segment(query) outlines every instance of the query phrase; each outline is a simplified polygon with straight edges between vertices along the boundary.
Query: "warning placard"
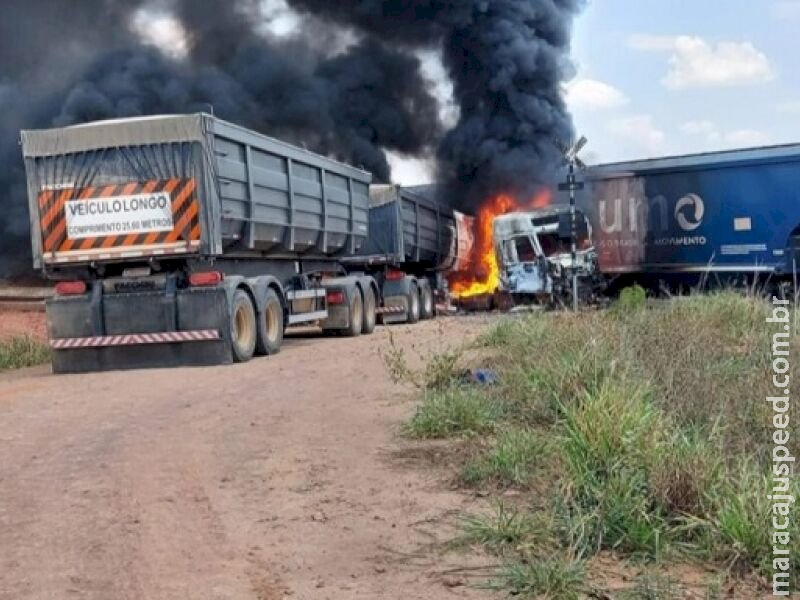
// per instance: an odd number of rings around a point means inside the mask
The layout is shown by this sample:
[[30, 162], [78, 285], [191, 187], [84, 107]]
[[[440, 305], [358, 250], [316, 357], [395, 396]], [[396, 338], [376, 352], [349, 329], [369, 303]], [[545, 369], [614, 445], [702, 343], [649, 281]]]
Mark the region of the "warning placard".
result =
[[165, 192], [70, 201], [65, 204], [68, 239], [79, 239], [135, 233], [146, 233], [171, 231], [174, 225], [170, 195]]

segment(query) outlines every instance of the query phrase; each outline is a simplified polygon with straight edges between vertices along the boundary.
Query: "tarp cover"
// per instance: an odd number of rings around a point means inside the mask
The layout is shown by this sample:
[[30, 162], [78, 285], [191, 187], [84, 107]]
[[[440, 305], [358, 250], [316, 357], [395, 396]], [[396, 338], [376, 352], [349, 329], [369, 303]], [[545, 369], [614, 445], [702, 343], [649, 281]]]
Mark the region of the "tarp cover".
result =
[[28, 131], [21, 131], [21, 137], [24, 157], [40, 157], [75, 153], [106, 148], [180, 142], [202, 142], [204, 138], [204, 115], [200, 114], [166, 116], [142, 117], [103, 121], [87, 124], [55, 129]]
[[[84, 262], [101, 249], [108, 254], [126, 251], [130, 246], [196, 242], [201, 235], [204, 252], [219, 252], [219, 224], [212, 213], [218, 204], [218, 189], [213, 171], [213, 137], [204, 133], [203, 114], [117, 120], [52, 130], [23, 132], [23, 148], [27, 173], [35, 267], [41, 267], [43, 262]], [[105, 217], [88, 217], [70, 222], [66, 206], [79, 200], [128, 197], [137, 194], [167, 194], [171, 200], [171, 215], [162, 215], [174, 225], [170, 231], [163, 224], [157, 232], [141, 221], [130, 221], [137, 213], [127, 219], [107, 213]]]

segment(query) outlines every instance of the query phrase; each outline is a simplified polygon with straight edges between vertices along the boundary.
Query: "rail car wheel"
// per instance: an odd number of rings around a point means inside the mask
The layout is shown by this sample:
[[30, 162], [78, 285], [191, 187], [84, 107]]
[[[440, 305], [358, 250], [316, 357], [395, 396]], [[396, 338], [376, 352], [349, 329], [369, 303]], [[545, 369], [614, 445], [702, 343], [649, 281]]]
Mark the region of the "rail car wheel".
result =
[[273, 355], [279, 353], [282, 343], [284, 335], [284, 313], [283, 308], [277, 294], [274, 290], [270, 289], [267, 293], [264, 308], [258, 326], [257, 353], [261, 355]]
[[376, 298], [373, 289], [368, 287], [364, 292], [364, 317], [362, 329], [362, 333], [365, 335], [369, 335], [373, 333], [376, 327], [377, 322], [376, 305]]
[[244, 290], [238, 289], [234, 294], [231, 313], [231, 339], [233, 359], [238, 363], [243, 363], [249, 361], [255, 353], [257, 337], [256, 316], [254, 307], [250, 297]]

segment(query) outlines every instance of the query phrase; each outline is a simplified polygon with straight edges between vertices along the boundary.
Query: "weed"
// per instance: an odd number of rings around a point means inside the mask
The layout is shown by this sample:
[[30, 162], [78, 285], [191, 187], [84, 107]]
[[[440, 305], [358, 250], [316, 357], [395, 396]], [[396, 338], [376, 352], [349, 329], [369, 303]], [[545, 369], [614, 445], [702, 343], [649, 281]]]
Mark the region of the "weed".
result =
[[484, 396], [481, 391], [470, 387], [454, 386], [443, 390], [425, 390], [422, 402], [406, 428], [407, 433], [413, 437], [424, 439], [437, 439], [493, 432], [501, 413], [499, 405]]
[[[675, 557], [706, 562], [724, 574], [770, 576], [773, 541], [770, 528], [772, 478], [764, 469], [771, 464], [772, 415], [763, 399], [774, 391], [771, 376], [771, 339], [764, 328], [768, 307], [761, 299], [728, 292], [687, 298], [674, 298], [642, 311], [642, 293], [634, 288], [611, 311], [579, 314], [537, 314], [504, 320], [478, 341], [492, 355], [500, 383], [492, 388], [457, 388], [445, 377], [424, 394], [424, 401], [409, 428], [422, 438], [472, 434], [476, 448], [460, 474], [464, 483], [520, 488], [520, 510], [468, 522], [466, 537], [511, 562], [493, 584], [529, 596], [569, 597], [580, 587], [579, 578], [564, 578], [578, 562], [606, 549], [622, 557], [657, 561]], [[638, 582], [630, 598], [680, 598], [681, 590], [653, 576]], [[789, 556], [794, 571], [800, 566], [800, 526], [791, 520]], [[800, 480], [792, 478], [787, 494], [800, 499]], [[542, 498], [541, 491], [558, 472], [552, 495]], [[453, 371], [455, 361], [443, 360], [443, 372]], [[800, 378], [800, 368], [793, 363], [789, 377]], [[556, 559], [561, 548], [570, 548], [567, 558]], [[709, 587], [709, 599], [720, 595]]]
[[462, 372], [459, 365], [463, 352], [457, 349], [451, 349], [441, 352], [418, 356], [424, 367], [418, 370], [412, 369], [409, 365], [404, 349], [398, 346], [392, 333], [390, 331], [388, 346], [379, 350], [384, 365], [393, 383], [397, 384], [408, 383], [422, 390], [442, 390], [453, 385], [458, 379]]
[[537, 470], [547, 461], [550, 450], [547, 438], [532, 430], [512, 428], [501, 431], [491, 448], [476, 458], [467, 462], [462, 469], [462, 480], [469, 485], [489, 483], [507, 487], [512, 486], [524, 486], [530, 483]]
[[537, 529], [536, 525], [529, 515], [524, 512], [510, 508], [503, 502], [498, 502], [495, 513], [488, 516], [482, 515], [469, 515], [463, 518], [463, 535], [457, 540], [463, 544], [480, 546], [487, 551], [499, 556], [506, 556], [519, 551], [522, 544], [534, 534]]
[[618, 299], [612, 306], [612, 312], [619, 316], [626, 316], [646, 309], [647, 299], [645, 289], [638, 285], [635, 285], [622, 290]]
[[46, 345], [29, 336], [19, 336], [0, 343], [0, 370], [15, 369], [22, 368], [44, 364], [50, 360], [50, 350]]
[[680, 600], [686, 597], [686, 593], [672, 577], [656, 573], [646, 572], [637, 577], [633, 588], [622, 592], [619, 596], [620, 600]]
[[495, 589], [501, 589], [516, 597], [559, 600], [576, 600], [583, 596], [585, 585], [585, 565], [579, 561], [551, 558], [529, 564], [518, 562], [511, 563], [501, 570], [496, 579], [489, 586]]

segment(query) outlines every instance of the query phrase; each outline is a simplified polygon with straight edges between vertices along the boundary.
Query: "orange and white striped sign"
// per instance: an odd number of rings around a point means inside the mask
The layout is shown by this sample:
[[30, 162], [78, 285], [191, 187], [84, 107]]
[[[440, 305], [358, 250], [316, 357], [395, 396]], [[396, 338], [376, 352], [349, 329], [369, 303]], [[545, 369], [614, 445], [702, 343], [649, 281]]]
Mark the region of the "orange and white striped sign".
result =
[[173, 178], [104, 186], [41, 191], [38, 200], [44, 259], [48, 262], [67, 262], [96, 258], [110, 258], [122, 255], [142, 255], [186, 252], [200, 244], [201, 232], [196, 180], [192, 178]]

